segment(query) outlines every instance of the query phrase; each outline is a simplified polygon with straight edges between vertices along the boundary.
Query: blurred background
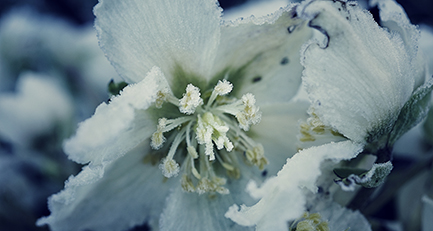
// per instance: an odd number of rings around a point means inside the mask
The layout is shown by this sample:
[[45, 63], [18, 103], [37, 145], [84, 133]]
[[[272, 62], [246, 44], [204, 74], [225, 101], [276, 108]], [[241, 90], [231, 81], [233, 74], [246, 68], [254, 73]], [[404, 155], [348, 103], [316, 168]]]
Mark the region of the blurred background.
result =
[[[92, 7], [97, 4], [97, 0], [0, 0], [0, 231], [7, 230], [48, 230], [48, 227], [36, 227], [35, 223], [38, 218], [50, 214], [47, 205], [47, 197], [61, 190], [69, 176], [78, 172], [82, 167], [68, 160], [62, 149], [62, 141], [74, 133], [77, 123], [91, 116], [99, 103], [109, 100], [110, 95], [106, 89], [110, 80], [121, 81], [99, 48], [94, 29]], [[420, 198], [423, 194], [410, 197], [413, 201], [407, 199], [409, 194], [414, 187], [430, 188], [432, 171], [424, 167], [408, 179], [408, 184], [402, 185], [380, 206], [371, 210], [372, 222], [377, 224], [376, 230], [420, 230], [422, 213]], [[395, 172], [404, 172], [431, 153], [433, 122], [429, 120], [425, 125], [421, 125], [402, 138], [401, 142], [396, 146]], [[412, 22], [421, 25], [422, 35], [420, 47], [431, 57], [433, 49], [433, 13], [433, 0], [400, 0]], [[219, 0], [221, 7], [226, 10], [224, 17], [231, 19], [241, 16], [246, 17], [253, 13], [257, 15], [265, 15], [290, 2], [281, 0]], [[133, 230], [148, 230], [144, 225]], [[411, 206], [407, 211], [398, 207]]]

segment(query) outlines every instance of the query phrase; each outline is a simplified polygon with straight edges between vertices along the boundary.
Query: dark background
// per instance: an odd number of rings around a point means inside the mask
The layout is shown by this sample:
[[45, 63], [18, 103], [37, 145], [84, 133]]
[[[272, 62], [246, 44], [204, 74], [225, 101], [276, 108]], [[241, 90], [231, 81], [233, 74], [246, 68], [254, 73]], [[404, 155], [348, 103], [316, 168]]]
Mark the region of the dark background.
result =
[[[98, 0], [0, 0], [0, 15], [2, 15], [12, 8], [20, 6], [28, 6], [33, 8], [42, 13], [50, 14], [56, 16], [65, 18], [73, 23], [80, 25], [93, 22], [94, 17], [92, 11], [93, 6], [97, 4]], [[397, 0], [404, 7], [411, 20], [414, 24], [426, 23], [427, 24], [433, 25], [433, 0]], [[225, 9], [241, 4], [248, 0], [219, 0], [221, 7]]]

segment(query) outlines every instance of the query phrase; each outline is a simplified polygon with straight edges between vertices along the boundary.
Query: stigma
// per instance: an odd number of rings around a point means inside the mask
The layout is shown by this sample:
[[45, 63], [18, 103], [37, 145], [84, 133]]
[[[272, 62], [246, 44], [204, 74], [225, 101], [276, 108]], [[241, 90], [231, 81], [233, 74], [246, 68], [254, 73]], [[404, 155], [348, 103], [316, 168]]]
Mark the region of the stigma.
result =
[[199, 88], [191, 84], [187, 85], [184, 93], [180, 99], [175, 97], [169, 90], [158, 91], [155, 108], [162, 108], [164, 103], [169, 103], [177, 107], [181, 116], [174, 118], [162, 117], [158, 119], [156, 130], [151, 137], [150, 146], [154, 149], [166, 153], [159, 166], [164, 176], [170, 178], [182, 174], [180, 181], [183, 189], [188, 192], [229, 194], [229, 190], [224, 187], [227, 179], [221, 175], [221, 170], [225, 170], [227, 177], [240, 178], [240, 172], [239, 159], [245, 161], [250, 165], [256, 165], [261, 171], [268, 162], [264, 154], [263, 146], [249, 137], [247, 133], [251, 126], [260, 122], [261, 112], [257, 106], [254, 95], [250, 93], [244, 95], [239, 99], [228, 96], [233, 88], [233, 84], [224, 79], [219, 81], [211, 91], [205, 92], [207, 97], [203, 97]]

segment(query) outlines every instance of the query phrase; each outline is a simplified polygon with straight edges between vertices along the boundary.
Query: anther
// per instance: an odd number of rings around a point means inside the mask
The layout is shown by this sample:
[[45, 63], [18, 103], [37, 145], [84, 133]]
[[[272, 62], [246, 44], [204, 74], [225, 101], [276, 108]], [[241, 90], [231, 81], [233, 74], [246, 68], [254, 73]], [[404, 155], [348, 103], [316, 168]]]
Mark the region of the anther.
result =
[[162, 171], [163, 175], [168, 178], [175, 176], [177, 176], [179, 172], [179, 164], [172, 159], [170, 158], [164, 158], [162, 162], [159, 166], [159, 167]]
[[196, 108], [201, 105], [203, 104], [203, 100], [200, 97], [200, 89], [191, 84], [188, 84], [186, 89], [186, 93], [184, 93], [182, 98], [179, 101], [179, 108], [180, 112], [184, 113], [189, 115], [194, 113]]

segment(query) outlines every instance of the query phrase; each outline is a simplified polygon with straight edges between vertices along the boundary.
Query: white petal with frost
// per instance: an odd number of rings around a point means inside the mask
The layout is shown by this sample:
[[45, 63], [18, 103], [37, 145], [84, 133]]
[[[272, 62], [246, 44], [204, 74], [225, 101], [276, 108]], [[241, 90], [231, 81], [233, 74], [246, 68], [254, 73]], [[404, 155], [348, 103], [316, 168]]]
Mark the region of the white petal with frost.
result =
[[176, 187], [168, 198], [166, 204], [166, 208], [161, 216], [160, 225], [160, 229], [164, 231], [177, 230], [204, 230], [208, 231], [231, 230], [252, 230], [252, 228], [240, 226], [231, 220], [224, 217], [224, 214], [229, 206], [238, 201], [250, 204], [255, 202], [244, 189], [249, 180], [256, 180], [261, 181], [260, 172], [256, 169], [243, 165], [241, 171], [241, 179], [229, 179], [225, 186], [230, 190], [230, 194], [224, 195], [213, 195], [205, 194], [201, 195], [186, 193], [179, 188], [181, 187]]
[[101, 0], [94, 10], [96, 17], [95, 25], [98, 31], [101, 46], [119, 74], [129, 82], [139, 82], [154, 65], [160, 67], [167, 78], [171, 78], [176, 65], [180, 65], [186, 72], [193, 72], [203, 77], [209, 77], [209, 73], [215, 57], [215, 51], [219, 43], [221, 10], [215, 1], [191, 0], [187, 2], [166, 0], [152, 1], [127, 0], [123, 1], [111, 0]]
[[261, 199], [258, 203], [253, 206], [249, 207], [242, 205], [240, 209], [237, 205], [231, 206], [225, 216], [240, 224], [246, 226], [251, 226], [256, 225], [257, 230], [287, 230], [287, 222], [292, 221], [302, 216], [305, 210], [306, 200], [304, 190], [316, 192], [317, 188], [315, 184], [317, 179], [320, 175], [320, 164], [327, 159], [338, 161], [354, 158], [358, 153], [362, 151], [362, 145], [354, 143], [350, 141], [342, 141], [344, 142], [331, 143], [316, 147], [309, 148], [301, 151], [289, 159], [277, 176], [269, 179], [259, 188], [252, 182], [247, 188], [252, 196]]
[[259, 124], [252, 126], [251, 131], [254, 135], [252, 135], [257, 142], [262, 144], [264, 148], [266, 157], [269, 161], [269, 164], [264, 167], [268, 175], [275, 175], [286, 161], [286, 159], [294, 155], [297, 151], [298, 146], [299, 122], [308, 118], [307, 110], [310, 104], [306, 102], [290, 102], [288, 103], [280, 103], [265, 105], [259, 109], [264, 113]]
[[[229, 21], [224, 22], [221, 28], [221, 41], [215, 61], [214, 72], [217, 73], [223, 70], [228, 73], [229, 80], [233, 82], [235, 86], [235, 90], [240, 95], [250, 92], [254, 93], [259, 104], [280, 101], [288, 101], [295, 95], [301, 82], [301, 73], [303, 68], [299, 61], [300, 57], [299, 51], [301, 47], [312, 35], [312, 29], [307, 26], [303, 21], [295, 17], [295, 10], [293, 4], [274, 12], [274, 14], [264, 17], [256, 18], [252, 16], [245, 19], [239, 19], [233, 22]], [[232, 79], [230, 75], [235, 75]], [[242, 73], [235, 73], [239, 71]]]
[[86, 230], [100, 231], [113, 230], [125, 230], [146, 221], [156, 223], [162, 210], [166, 196], [176, 179], [170, 179], [166, 181], [157, 167], [143, 161], [146, 154], [151, 150], [147, 141], [141, 145], [116, 160], [103, 162], [102, 164], [91, 164], [87, 166], [76, 176], [71, 176], [65, 184], [65, 189], [49, 198], [49, 207], [52, 215], [38, 220], [38, 225], [49, 224], [52, 231], [65, 231]]
[[149, 115], [144, 110], [148, 108], [156, 99], [156, 94], [159, 89], [166, 87], [166, 83], [163, 75], [158, 68], [154, 68], [148, 74], [145, 79], [138, 83], [126, 87], [120, 95], [111, 99], [109, 104], [102, 103], [96, 110], [93, 116], [80, 124], [75, 136], [65, 142], [64, 147], [65, 151], [69, 156], [69, 158], [79, 163], [84, 164], [93, 161], [93, 163], [107, 161], [120, 157], [144, 140], [150, 137], [156, 124], [149, 119]]
[[370, 5], [377, 5], [379, 9], [380, 16], [381, 22], [380, 21], [381, 26], [385, 27], [393, 33], [398, 33], [402, 39], [404, 43], [408, 56], [409, 60], [406, 61], [410, 64], [412, 69], [410, 73], [415, 79], [415, 88], [422, 85], [428, 76], [426, 65], [426, 59], [423, 52], [418, 49], [421, 35], [418, 27], [410, 23], [409, 19], [406, 14], [403, 8], [393, 0], [375, 0], [370, 3]]
[[350, 139], [360, 142], [370, 141], [390, 132], [400, 110], [409, 98], [414, 88], [414, 78], [411, 73], [411, 69], [405, 46], [398, 34], [390, 34], [378, 26], [371, 15], [358, 7], [348, 3], [343, 6], [341, 2], [321, 1], [313, 1], [297, 12], [310, 20], [309, 25], [316, 28], [328, 37], [324, 48], [313, 42], [307, 46], [302, 55], [303, 64], [305, 68], [304, 75], [305, 86], [313, 104], [314, 111], [324, 123], [331, 126]]
[[371, 230], [370, 224], [364, 216], [358, 211], [353, 211], [349, 209], [342, 207], [338, 204], [333, 202], [322, 210], [317, 211], [321, 216], [322, 220], [327, 220], [328, 224], [329, 230], [334, 231], [343, 231], [347, 230], [354, 231], [367, 231]]

